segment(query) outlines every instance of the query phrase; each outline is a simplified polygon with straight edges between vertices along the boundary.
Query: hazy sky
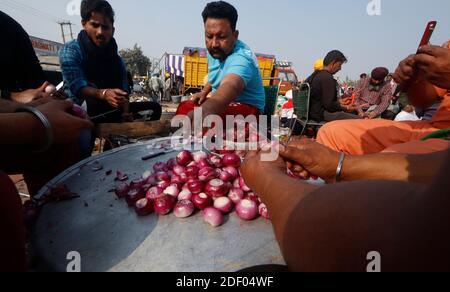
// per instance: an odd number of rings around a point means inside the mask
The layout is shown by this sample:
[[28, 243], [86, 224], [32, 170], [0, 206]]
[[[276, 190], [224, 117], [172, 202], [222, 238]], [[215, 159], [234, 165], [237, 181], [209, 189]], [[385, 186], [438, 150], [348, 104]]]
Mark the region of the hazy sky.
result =
[[[299, 76], [304, 77], [311, 72], [314, 61], [318, 58], [322, 58], [329, 50], [336, 49], [342, 50], [347, 56], [349, 60], [339, 75], [344, 79], [346, 75], [354, 79], [362, 72], [370, 72], [375, 66], [386, 66], [392, 71], [402, 59], [416, 50], [426, 24], [430, 20], [438, 20], [438, 26], [431, 43], [441, 44], [450, 39], [450, 0], [375, 0], [381, 2], [381, 16], [368, 16], [367, 6], [371, 0], [237, 0], [229, 0], [239, 11], [239, 21], [240, 39], [247, 43], [256, 52], [276, 55], [278, 59], [292, 61]], [[184, 46], [204, 46], [203, 27], [201, 12], [208, 0], [109, 0], [116, 12], [116, 38], [120, 48], [132, 47], [136, 43], [142, 47], [146, 55], [153, 58], [159, 58], [165, 53], [181, 53]], [[67, 11], [68, 4], [80, 0], [0, 0], [0, 9], [16, 19], [27, 31], [30, 35], [61, 42], [62, 41], [60, 28], [56, 21], [67, 20], [75, 23], [74, 31], [75, 37], [81, 28], [79, 15], [69, 15]]]

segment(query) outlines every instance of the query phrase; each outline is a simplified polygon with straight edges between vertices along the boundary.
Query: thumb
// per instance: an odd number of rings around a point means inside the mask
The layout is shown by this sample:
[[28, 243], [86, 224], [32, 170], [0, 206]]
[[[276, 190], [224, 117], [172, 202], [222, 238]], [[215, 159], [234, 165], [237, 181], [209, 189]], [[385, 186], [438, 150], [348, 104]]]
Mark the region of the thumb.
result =
[[44, 92], [47, 86], [51, 84], [47, 81], [46, 81], [41, 85], [42, 86], [38, 88], [38, 90]]

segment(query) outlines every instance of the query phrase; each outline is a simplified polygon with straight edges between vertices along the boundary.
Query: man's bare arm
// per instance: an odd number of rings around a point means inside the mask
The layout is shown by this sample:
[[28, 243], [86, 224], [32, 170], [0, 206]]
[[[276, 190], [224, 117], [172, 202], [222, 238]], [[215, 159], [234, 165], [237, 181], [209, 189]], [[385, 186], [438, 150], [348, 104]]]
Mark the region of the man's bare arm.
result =
[[213, 95], [212, 97], [206, 100], [202, 106], [203, 113], [203, 117], [213, 114], [220, 115], [224, 114], [229, 104], [235, 100], [243, 91], [245, 87], [245, 83], [239, 75], [233, 74], [229, 74], [225, 76], [225, 77], [217, 91]]

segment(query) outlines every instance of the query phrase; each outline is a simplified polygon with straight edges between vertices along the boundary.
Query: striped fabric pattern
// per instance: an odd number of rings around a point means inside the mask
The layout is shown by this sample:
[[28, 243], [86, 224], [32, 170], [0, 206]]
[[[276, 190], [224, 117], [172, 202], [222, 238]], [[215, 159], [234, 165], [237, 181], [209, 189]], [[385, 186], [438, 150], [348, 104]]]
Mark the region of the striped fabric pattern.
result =
[[182, 77], [184, 77], [184, 62], [185, 64], [184, 56], [180, 55], [168, 55], [166, 59], [166, 69], [170, 74]]

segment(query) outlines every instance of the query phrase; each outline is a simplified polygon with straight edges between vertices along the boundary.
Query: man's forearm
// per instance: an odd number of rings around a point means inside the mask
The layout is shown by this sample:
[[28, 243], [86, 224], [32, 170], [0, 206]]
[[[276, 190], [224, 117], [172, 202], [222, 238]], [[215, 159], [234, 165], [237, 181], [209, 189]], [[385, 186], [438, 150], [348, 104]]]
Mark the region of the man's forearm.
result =
[[207, 95], [212, 92], [212, 87], [210, 83], [207, 83], [203, 89], [202, 91]]
[[5, 114], [0, 114], [0, 132], [1, 142], [0, 144], [5, 145], [40, 145], [43, 140], [45, 136], [45, 132], [43, 127], [38, 119], [29, 113], [7, 113]]
[[24, 105], [19, 104], [15, 102], [3, 99], [0, 98], [0, 113], [14, 113], [17, 109], [18, 108]]
[[202, 107], [203, 113], [203, 117], [213, 114], [219, 115], [223, 115], [226, 111], [228, 105], [236, 99], [240, 92], [233, 86], [229, 84], [222, 84], [219, 89], [215, 92], [213, 97], [206, 100]]
[[87, 98], [99, 99], [103, 99], [103, 92], [102, 90], [91, 87], [85, 87], [81, 89], [80, 90], [78, 96], [80, 98], [86, 99]]
[[396, 181], [413, 182], [427, 184], [431, 184], [448, 156], [448, 151], [429, 154], [417, 155], [395, 154], [378, 154], [362, 156], [348, 156], [344, 162], [342, 174], [343, 181], [367, 180], [383, 180]]

